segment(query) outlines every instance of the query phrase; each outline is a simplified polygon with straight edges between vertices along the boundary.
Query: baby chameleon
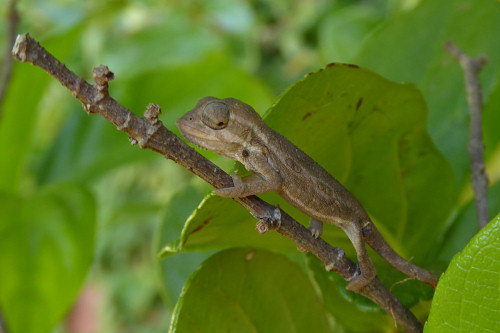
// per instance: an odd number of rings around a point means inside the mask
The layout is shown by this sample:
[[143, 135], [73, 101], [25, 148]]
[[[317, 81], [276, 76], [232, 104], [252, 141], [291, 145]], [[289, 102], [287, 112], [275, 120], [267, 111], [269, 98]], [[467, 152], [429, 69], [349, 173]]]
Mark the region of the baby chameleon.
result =
[[238, 100], [230, 98], [222, 99], [206, 97], [200, 100], [192, 111], [187, 113], [177, 121], [178, 128], [186, 139], [196, 145], [242, 163], [253, 174], [242, 179], [232, 174], [234, 186], [214, 190], [217, 195], [230, 198], [250, 196], [275, 191], [291, 204], [310, 217], [309, 228], [315, 238], [321, 235], [323, 222], [335, 225], [345, 232], [355, 248], [360, 268], [360, 274], [348, 284], [347, 289], [357, 291], [372, 281], [376, 274], [375, 268], [367, 253], [364, 243], [368, 243], [371, 247], [393, 266], [402, 272], [435, 287], [438, 280], [437, 276], [430, 272], [408, 262], [398, 255], [385, 241], [358, 200], [332, 176], [311, 158], [289, 141], [266, 125], [262, 119], [252, 107]]

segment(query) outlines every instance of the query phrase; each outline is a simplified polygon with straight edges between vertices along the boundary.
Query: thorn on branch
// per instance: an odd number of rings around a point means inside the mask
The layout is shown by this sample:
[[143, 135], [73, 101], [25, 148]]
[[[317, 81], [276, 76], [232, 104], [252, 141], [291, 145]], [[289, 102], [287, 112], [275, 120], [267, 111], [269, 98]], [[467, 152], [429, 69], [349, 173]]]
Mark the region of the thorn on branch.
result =
[[93, 69], [93, 77], [95, 81], [98, 86], [107, 86], [109, 82], [113, 80], [114, 78], [114, 73], [110, 71], [108, 67], [104, 65], [101, 65]]
[[[157, 118], [161, 113], [161, 108], [159, 105], [151, 103], [149, 104], [144, 112], [144, 116], [146, 121], [149, 125], [146, 130], [146, 136], [138, 139], [137, 141], [141, 149], [150, 148], [148, 145], [150, 142], [150, 140], [162, 126], [162, 122]], [[164, 156], [168, 158], [168, 155], [164, 155]]]
[[[331, 258], [331, 260], [325, 267], [326, 270], [330, 272], [334, 272], [340, 269], [337, 265], [337, 263], [341, 261], [345, 256], [345, 252], [343, 249], [339, 249], [339, 250], [336, 257], [335, 258]], [[351, 275], [350, 279], [347, 279], [347, 281], [353, 280], [359, 276], [361, 272], [359, 266], [360, 265], [356, 266], [356, 271], [355, 273]]]
[[137, 143], [139, 142], [135, 139], [131, 137], [129, 137], [129, 140], [132, 146], [139, 144]]
[[158, 117], [161, 113], [161, 108], [159, 105], [151, 103], [151, 104], [148, 105], [146, 111], [144, 112], [144, 116], [148, 121], [150, 124], [155, 125], [158, 121]]
[[[95, 97], [94, 103], [98, 103], [105, 99], [105, 98], [109, 96], [109, 92], [108, 91], [109, 87], [108, 83], [114, 79], [114, 74], [110, 71], [108, 67], [101, 64], [99, 67], [93, 69], [93, 76], [95, 83], [95, 87], [99, 93]], [[89, 108], [88, 112], [90, 113], [91, 111]]]

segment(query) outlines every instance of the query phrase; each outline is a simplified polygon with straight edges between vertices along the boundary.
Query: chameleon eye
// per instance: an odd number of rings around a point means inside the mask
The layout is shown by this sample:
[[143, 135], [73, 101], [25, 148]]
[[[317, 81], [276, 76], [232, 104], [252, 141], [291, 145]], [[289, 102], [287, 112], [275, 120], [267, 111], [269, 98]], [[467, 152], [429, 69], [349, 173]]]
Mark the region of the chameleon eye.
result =
[[203, 110], [201, 119], [204, 124], [211, 128], [215, 130], [219, 130], [225, 128], [229, 120], [229, 110], [228, 106], [224, 103], [220, 102], [210, 102], [205, 105]]

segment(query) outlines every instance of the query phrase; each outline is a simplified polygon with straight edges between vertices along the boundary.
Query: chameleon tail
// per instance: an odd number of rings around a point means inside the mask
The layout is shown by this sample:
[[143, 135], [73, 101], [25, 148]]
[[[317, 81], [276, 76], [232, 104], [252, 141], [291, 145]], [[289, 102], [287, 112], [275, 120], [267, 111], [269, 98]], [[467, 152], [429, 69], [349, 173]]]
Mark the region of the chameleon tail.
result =
[[371, 220], [363, 229], [363, 236], [367, 244], [371, 247], [387, 261], [391, 265], [403, 273], [409, 276], [417, 279], [429, 285], [435, 289], [439, 279], [438, 276], [431, 272], [413, 264], [404, 259], [391, 248], [384, 239]]

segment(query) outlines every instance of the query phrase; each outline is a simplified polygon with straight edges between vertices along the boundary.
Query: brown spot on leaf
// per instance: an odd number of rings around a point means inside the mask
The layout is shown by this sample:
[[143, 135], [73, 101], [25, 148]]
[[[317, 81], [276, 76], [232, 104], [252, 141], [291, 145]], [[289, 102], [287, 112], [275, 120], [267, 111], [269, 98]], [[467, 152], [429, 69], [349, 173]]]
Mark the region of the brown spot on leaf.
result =
[[405, 149], [408, 143], [408, 140], [406, 139], [406, 135], [405, 135], [401, 137], [399, 141], [399, 148], [401, 149]]
[[363, 100], [363, 99], [364, 98], [360, 98], [357, 103], [355, 111], [356, 110], [357, 112], [362, 104]]
[[332, 67], [337, 65], [337, 63], [333, 62], [328, 64], [327, 63], [326, 68]]
[[304, 120], [310, 117], [311, 115], [311, 113], [309, 112], [305, 114], [302, 118], [302, 120]]
[[359, 66], [354, 64], [346, 64], [346, 66], [353, 68], [359, 69]]
[[192, 231], [191, 234], [193, 234], [199, 231], [203, 228], [211, 221], [213, 217], [209, 217], [211, 218], [208, 218], [199, 226]]

